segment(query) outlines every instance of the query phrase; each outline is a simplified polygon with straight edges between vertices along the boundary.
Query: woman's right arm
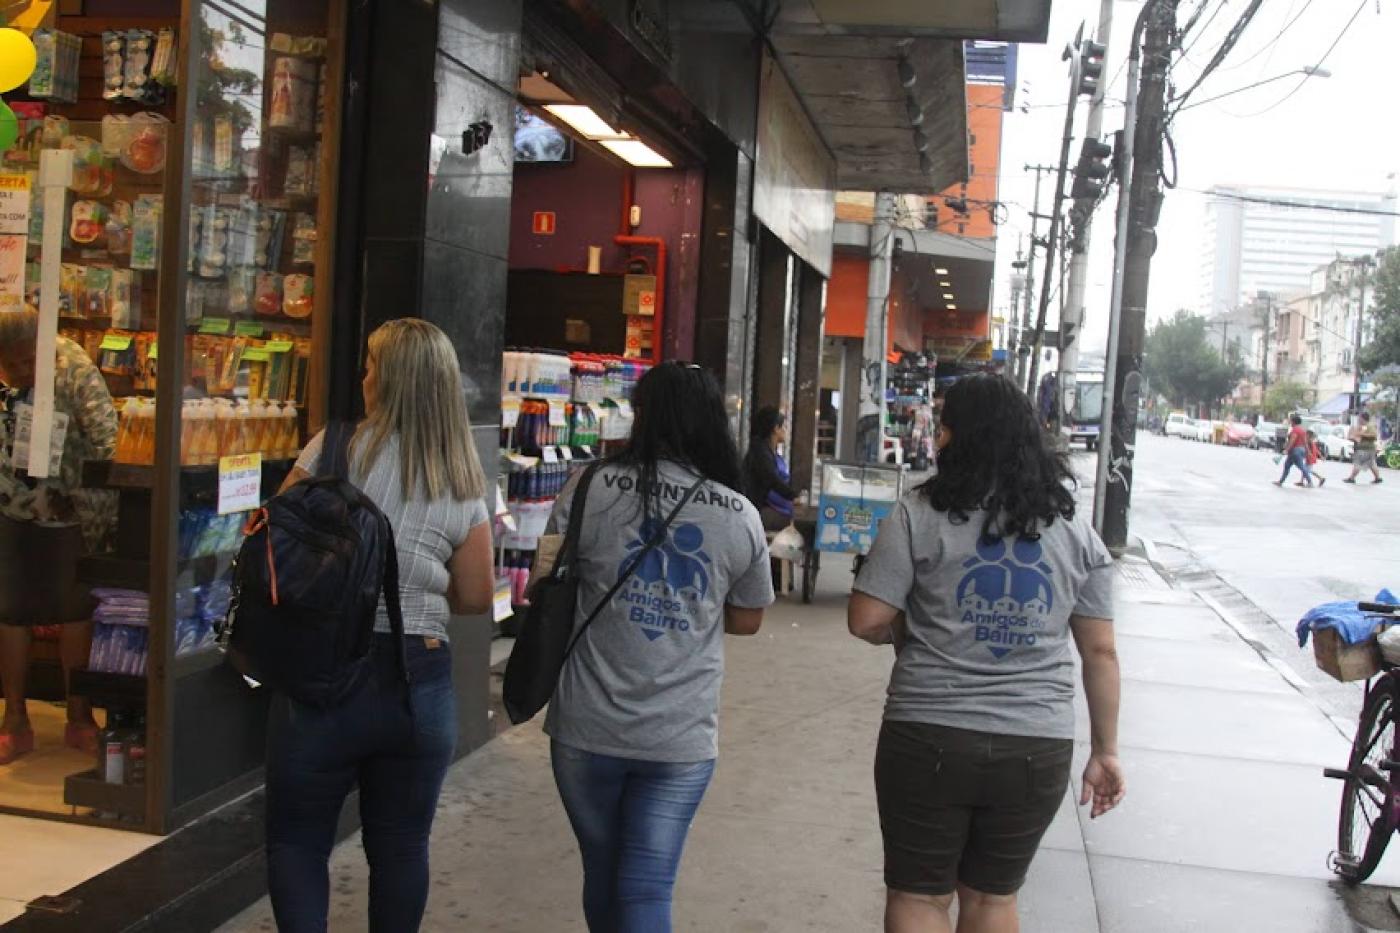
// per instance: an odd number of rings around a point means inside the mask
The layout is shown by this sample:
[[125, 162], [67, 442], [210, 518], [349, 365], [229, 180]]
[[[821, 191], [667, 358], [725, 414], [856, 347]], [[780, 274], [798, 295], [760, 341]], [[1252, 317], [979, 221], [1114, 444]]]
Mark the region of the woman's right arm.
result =
[[1112, 623], [1108, 620], [1077, 615], [1071, 615], [1070, 626], [1082, 662], [1084, 686], [1089, 709], [1091, 737], [1091, 755], [1084, 772], [1080, 805], [1092, 803], [1091, 818], [1096, 818], [1119, 804], [1127, 790], [1118, 754], [1118, 722], [1120, 699], [1120, 672]]
[[465, 541], [454, 551], [448, 563], [450, 577], [447, 598], [450, 610], [456, 615], [475, 615], [487, 612], [492, 608], [495, 580], [491, 528], [490, 521], [483, 521], [470, 530]]

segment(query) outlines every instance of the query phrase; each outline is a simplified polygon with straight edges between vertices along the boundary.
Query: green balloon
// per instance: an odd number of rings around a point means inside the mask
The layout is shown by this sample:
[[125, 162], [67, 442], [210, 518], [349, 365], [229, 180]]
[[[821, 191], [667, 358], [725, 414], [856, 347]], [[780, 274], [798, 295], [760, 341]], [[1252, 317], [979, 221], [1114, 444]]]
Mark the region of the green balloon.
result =
[[19, 135], [19, 125], [17, 117], [4, 101], [0, 99], [0, 153], [8, 150], [13, 147]]

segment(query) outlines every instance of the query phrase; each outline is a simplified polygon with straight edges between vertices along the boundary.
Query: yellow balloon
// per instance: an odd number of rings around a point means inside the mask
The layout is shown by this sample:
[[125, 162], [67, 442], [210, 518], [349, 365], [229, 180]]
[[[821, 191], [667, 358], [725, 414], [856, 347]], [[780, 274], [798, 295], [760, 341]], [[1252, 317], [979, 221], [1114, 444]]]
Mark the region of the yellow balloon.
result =
[[35, 68], [36, 60], [36, 50], [30, 38], [24, 33], [12, 28], [0, 28], [0, 93], [7, 92], [16, 88], [27, 81]]

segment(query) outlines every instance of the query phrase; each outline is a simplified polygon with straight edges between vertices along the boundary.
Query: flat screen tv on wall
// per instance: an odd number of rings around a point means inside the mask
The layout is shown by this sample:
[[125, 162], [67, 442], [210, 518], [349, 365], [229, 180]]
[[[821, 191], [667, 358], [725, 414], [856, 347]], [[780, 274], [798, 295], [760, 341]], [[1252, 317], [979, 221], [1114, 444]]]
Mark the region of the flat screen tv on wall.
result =
[[574, 143], [571, 137], [527, 108], [517, 105], [515, 109], [514, 132], [514, 158], [516, 162], [531, 163], [571, 162], [573, 158]]

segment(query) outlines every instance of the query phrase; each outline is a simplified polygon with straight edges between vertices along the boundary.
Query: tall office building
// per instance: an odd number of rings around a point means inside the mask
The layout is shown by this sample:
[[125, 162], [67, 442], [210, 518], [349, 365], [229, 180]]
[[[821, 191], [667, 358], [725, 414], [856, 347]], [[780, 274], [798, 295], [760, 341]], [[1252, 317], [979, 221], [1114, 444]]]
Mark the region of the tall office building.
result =
[[1307, 291], [1312, 271], [1341, 255], [1348, 258], [1395, 244], [1396, 194], [1234, 186], [1216, 186], [1207, 192], [1206, 219], [1202, 244], [1201, 293], [1197, 312], [1209, 317], [1229, 312], [1264, 290], [1279, 295]]

